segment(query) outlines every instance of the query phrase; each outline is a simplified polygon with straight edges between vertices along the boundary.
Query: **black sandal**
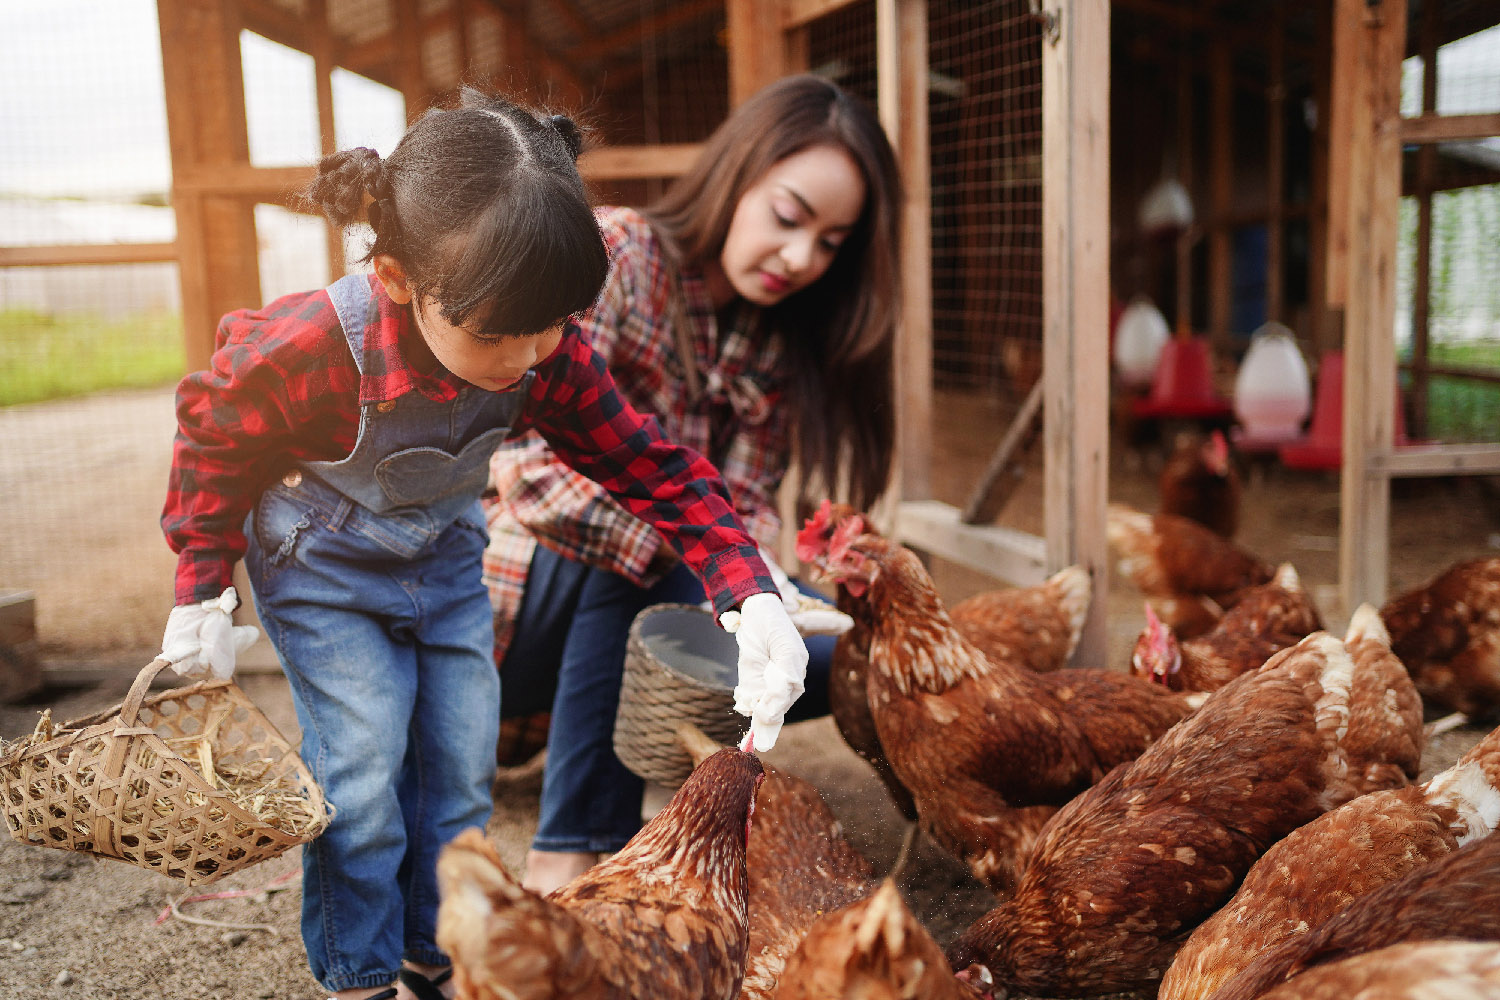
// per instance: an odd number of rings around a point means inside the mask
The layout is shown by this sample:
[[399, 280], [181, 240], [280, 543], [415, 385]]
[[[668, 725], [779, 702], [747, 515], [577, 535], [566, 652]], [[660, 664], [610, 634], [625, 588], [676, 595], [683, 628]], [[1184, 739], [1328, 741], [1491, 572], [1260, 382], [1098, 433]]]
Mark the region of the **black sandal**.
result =
[[367, 998], [367, 1000], [394, 1000], [398, 995], [397, 991], [395, 987], [390, 987]]
[[[452, 967], [430, 978], [412, 969], [403, 968], [398, 971], [398, 978], [415, 996], [419, 1000], [446, 1000], [438, 987], [452, 977]], [[395, 996], [394, 990], [390, 995]]]

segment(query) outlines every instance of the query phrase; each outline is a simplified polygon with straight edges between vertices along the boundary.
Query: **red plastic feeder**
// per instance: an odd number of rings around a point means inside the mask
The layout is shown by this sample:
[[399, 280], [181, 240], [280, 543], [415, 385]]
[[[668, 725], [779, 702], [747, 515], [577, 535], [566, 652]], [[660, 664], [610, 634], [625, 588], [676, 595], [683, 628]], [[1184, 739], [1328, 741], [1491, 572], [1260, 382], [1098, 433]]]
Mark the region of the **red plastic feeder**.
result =
[[1149, 396], [1135, 403], [1134, 411], [1137, 416], [1147, 418], [1208, 419], [1228, 419], [1232, 413], [1232, 403], [1214, 390], [1211, 370], [1209, 344], [1204, 337], [1173, 337], [1163, 345]]
[[[1313, 411], [1307, 434], [1302, 439], [1282, 445], [1279, 452], [1282, 463], [1291, 469], [1330, 470], [1341, 467], [1343, 402], [1342, 398], [1344, 359], [1342, 351], [1328, 351], [1323, 355], [1318, 368], [1314, 393]], [[1395, 445], [1409, 444], [1405, 427], [1403, 410], [1398, 391], [1394, 419], [1393, 436]]]

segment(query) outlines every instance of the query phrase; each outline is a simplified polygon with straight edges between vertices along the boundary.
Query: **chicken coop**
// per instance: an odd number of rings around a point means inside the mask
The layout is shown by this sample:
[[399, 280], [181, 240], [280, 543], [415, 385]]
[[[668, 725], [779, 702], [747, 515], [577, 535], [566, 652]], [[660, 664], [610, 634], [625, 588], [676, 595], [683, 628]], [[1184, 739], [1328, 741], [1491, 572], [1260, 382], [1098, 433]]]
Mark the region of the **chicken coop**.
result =
[[[1325, 0], [1319, 4], [1105, 0], [157, 0], [171, 228], [157, 237], [84, 242], [46, 233], [0, 247], [0, 277], [54, 269], [173, 268], [188, 370], [206, 364], [219, 315], [270, 298], [264, 234], [271, 221], [294, 213], [317, 156], [345, 145], [340, 91], [353, 80], [391, 94], [408, 119], [469, 81], [519, 93], [584, 120], [594, 138], [580, 165], [601, 203], [644, 204], [691, 161], [700, 143], [738, 101], [787, 72], [810, 71], [830, 77], [875, 105], [897, 150], [907, 192], [903, 239], [904, 311], [898, 355], [900, 462], [889, 515], [899, 538], [916, 548], [1007, 581], [1031, 584], [1065, 563], [1083, 563], [1104, 587], [1111, 428], [1110, 330], [1120, 304], [1138, 293], [1170, 305], [1176, 337], [1204, 339], [1223, 382], [1253, 329], [1267, 319], [1289, 324], [1309, 357], [1341, 349], [1344, 367], [1339, 587], [1347, 609], [1388, 589], [1388, 500], [1393, 477], [1500, 474], [1500, 447], [1492, 439], [1436, 443], [1426, 431], [1425, 406], [1439, 382], [1500, 383], [1496, 368], [1445, 360], [1430, 352], [1433, 221], [1453, 191], [1500, 191], [1500, 69], [1479, 72], [1475, 100], [1455, 114], [1442, 107], [1439, 50], [1500, 23], [1495, 6], [1473, 0]], [[289, 156], [258, 148], [251, 125], [269, 99], [275, 114], [310, 122], [308, 149]], [[299, 274], [297, 288], [336, 278], [351, 265], [338, 235], [304, 219], [297, 230], [321, 273]], [[246, 47], [272, 45], [292, 70], [271, 99], [246, 86]], [[1192, 206], [1188, 216], [1144, 226], [1138, 208], [1163, 181], [1172, 181]], [[1492, 288], [1500, 285], [1500, 217], [1489, 216], [1489, 241], [1468, 255]], [[1104, 601], [1096, 602], [1080, 650], [1102, 662]], [[1006, 509], [1027, 469], [1040, 466], [1028, 515]], [[1398, 379], [1413, 442], [1397, 446]], [[1413, 59], [1425, 67], [1413, 105], [1402, 93]], [[1396, 328], [1409, 329], [1410, 352], [1398, 360]], [[1493, 307], [1486, 336], [1500, 340]]]

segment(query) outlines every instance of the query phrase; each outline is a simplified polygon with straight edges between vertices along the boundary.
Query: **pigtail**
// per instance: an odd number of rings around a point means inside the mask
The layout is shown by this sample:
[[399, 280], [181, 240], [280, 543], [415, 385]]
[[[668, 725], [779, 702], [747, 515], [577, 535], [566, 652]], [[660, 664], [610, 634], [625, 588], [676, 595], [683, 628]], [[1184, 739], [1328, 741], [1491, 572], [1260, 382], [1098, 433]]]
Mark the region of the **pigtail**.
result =
[[319, 161], [317, 175], [304, 194], [305, 200], [335, 224], [344, 226], [354, 222], [364, 215], [379, 235], [381, 228], [383, 209], [390, 204], [390, 187], [384, 162], [375, 150], [363, 146], [329, 154]]

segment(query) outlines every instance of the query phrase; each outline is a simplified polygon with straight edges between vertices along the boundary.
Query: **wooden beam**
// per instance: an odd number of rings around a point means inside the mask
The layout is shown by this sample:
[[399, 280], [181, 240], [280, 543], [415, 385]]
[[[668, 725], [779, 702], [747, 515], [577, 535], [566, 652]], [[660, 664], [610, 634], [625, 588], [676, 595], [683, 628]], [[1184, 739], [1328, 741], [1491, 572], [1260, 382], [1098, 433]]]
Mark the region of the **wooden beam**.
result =
[[1024, 473], [1024, 469], [1020, 462], [1037, 438], [1046, 381], [1040, 378], [1033, 386], [990, 459], [978, 483], [969, 496], [961, 515], [964, 524], [983, 524], [993, 521], [1000, 513]]
[[699, 155], [702, 147], [701, 143], [601, 147], [583, 153], [578, 162], [580, 173], [589, 181], [654, 179], [675, 177], [685, 173]]
[[1348, 144], [1347, 212], [1349, 231], [1341, 488], [1340, 571], [1341, 614], [1349, 614], [1363, 601], [1381, 605], [1388, 587], [1390, 478], [1383, 471], [1391, 454], [1394, 428], [1396, 364], [1394, 342], [1395, 279], [1400, 187], [1400, 85], [1407, 21], [1406, 0], [1335, 0], [1336, 38], [1357, 47], [1354, 54], [1336, 54], [1336, 66], [1347, 75], [1334, 77], [1334, 90], [1348, 89], [1350, 112], [1331, 142]]
[[969, 525], [961, 523], [959, 510], [951, 505], [930, 499], [901, 501], [896, 508], [895, 536], [904, 544], [998, 578], [1017, 586], [1029, 586], [1045, 579], [1047, 562], [1045, 541], [1035, 536], [999, 525]]
[[781, 17], [783, 29], [801, 27], [852, 5], [856, 0], [783, 0]]
[[315, 165], [275, 167], [256, 167], [244, 162], [215, 167], [191, 167], [183, 170], [174, 177], [174, 192], [198, 195], [225, 196], [248, 199], [254, 202], [283, 204], [312, 181], [316, 173]]
[[728, 14], [733, 38], [734, 7], [745, 0], [690, 0], [675, 6], [669, 7], [654, 15], [630, 22], [627, 26], [595, 40], [567, 50], [566, 58], [576, 64], [595, 61], [617, 50], [636, 46], [645, 37], [652, 34], [661, 34], [683, 25], [689, 24], [723, 10]]
[[1400, 125], [1400, 138], [1404, 144], [1424, 144], [1481, 140], [1500, 135], [1500, 113], [1445, 115], [1425, 112], [1420, 117], [1402, 118]]
[[1383, 456], [1372, 456], [1369, 467], [1372, 471], [1393, 477], [1414, 477], [1500, 474], [1500, 445], [1488, 444], [1466, 444], [1435, 446], [1399, 446]]
[[313, 17], [299, 18], [293, 11], [266, 0], [235, 0], [240, 22], [244, 28], [270, 40], [310, 55], [321, 36], [326, 34], [326, 27]]
[[[1500, 383], [1500, 373], [1493, 369], [1483, 369], [1451, 365], [1434, 365], [1429, 363], [1420, 367], [1429, 375], [1467, 380], [1494, 383]], [[1417, 372], [1419, 368], [1418, 363], [1414, 360], [1400, 364], [1402, 370]]]
[[174, 262], [179, 258], [176, 242], [77, 244], [41, 246], [0, 246], [0, 267], [131, 264], [140, 263]]
[[1051, 571], [1076, 562], [1090, 572], [1095, 593], [1075, 656], [1075, 663], [1105, 663], [1108, 554], [1105, 527], [1108, 473], [1107, 417], [1109, 393], [1107, 352], [1100, 349], [1102, 332], [1108, 328], [1108, 300], [1110, 0], [1059, 0], [1054, 34], [1042, 41], [1042, 252], [1045, 409], [1045, 509], [1047, 568]]

